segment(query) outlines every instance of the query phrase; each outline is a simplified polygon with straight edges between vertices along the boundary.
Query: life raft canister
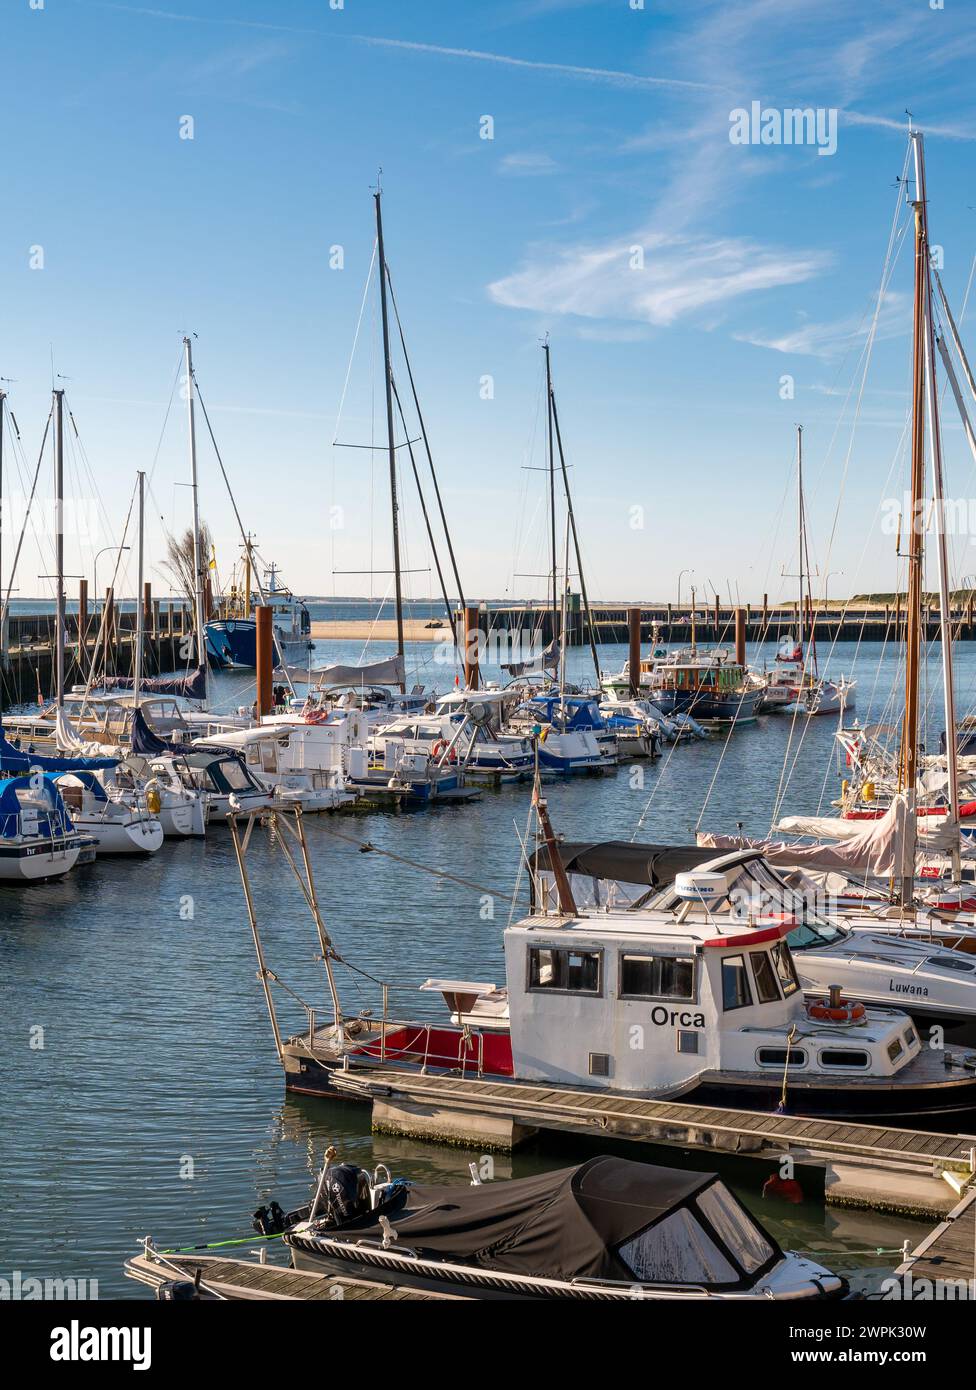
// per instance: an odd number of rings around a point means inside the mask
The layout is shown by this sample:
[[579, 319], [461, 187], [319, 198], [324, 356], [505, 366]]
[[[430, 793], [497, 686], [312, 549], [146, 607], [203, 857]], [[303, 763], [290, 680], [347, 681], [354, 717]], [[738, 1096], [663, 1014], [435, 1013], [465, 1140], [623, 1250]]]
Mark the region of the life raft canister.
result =
[[162, 807], [162, 798], [160, 789], [158, 784], [151, 782], [147, 784], [146, 795], [146, 802], [149, 813], [154, 816], [159, 814]]

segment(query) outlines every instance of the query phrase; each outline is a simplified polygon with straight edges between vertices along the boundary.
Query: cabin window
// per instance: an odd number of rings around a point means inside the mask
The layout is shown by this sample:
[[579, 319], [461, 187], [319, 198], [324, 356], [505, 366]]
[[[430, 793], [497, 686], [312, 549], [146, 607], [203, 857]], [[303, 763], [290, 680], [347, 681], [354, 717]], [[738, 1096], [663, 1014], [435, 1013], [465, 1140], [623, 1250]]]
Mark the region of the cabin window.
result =
[[753, 1002], [743, 954], [723, 957], [721, 964], [723, 1007], [726, 1012], [748, 1006]]
[[273, 743], [267, 743], [262, 745], [261, 750], [261, 756], [262, 768], [265, 773], [274, 773], [277, 769], [276, 751]]
[[737, 1283], [741, 1276], [687, 1208], [681, 1207], [619, 1248], [617, 1254], [639, 1281], [652, 1283], [711, 1285]]
[[620, 997], [626, 999], [674, 999], [691, 1001], [695, 998], [694, 958], [627, 954], [622, 954], [620, 960]]
[[252, 790], [253, 786], [244, 767], [233, 759], [219, 764], [219, 771], [231, 790]]
[[757, 994], [760, 1003], [779, 1002], [780, 996], [775, 971], [768, 953], [764, 951], [751, 954], [751, 959]]
[[895, 1062], [903, 1053], [903, 1048], [900, 1040], [896, 1038], [888, 1045], [887, 1052], [889, 1058], [891, 1062]]
[[903, 1035], [906, 1046], [910, 1049], [919, 1044], [919, 1039], [915, 1029], [912, 1027], [905, 1030]]
[[860, 1069], [868, 1067], [870, 1063], [870, 1058], [867, 1052], [859, 1050], [839, 1048], [835, 1049], [822, 1049], [819, 1054], [819, 1060], [822, 1066], [835, 1068]]
[[784, 997], [788, 997], [798, 990], [799, 986], [792, 957], [786, 942], [781, 942], [772, 949], [772, 956]]
[[548, 990], [596, 995], [601, 994], [601, 966], [602, 952], [569, 949], [531, 948], [529, 952], [529, 990], [534, 991]]
[[976, 970], [976, 963], [963, 957], [957, 958], [948, 953], [938, 957], [931, 957], [926, 960], [925, 965], [955, 970], [962, 972], [971, 972]]
[[764, 1047], [757, 1050], [756, 1057], [757, 1063], [761, 1066], [784, 1068], [789, 1063], [790, 1068], [803, 1068], [806, 1064], [807, 1058], [806, 1051], [802, 1048], [790, 1048]]
[[677, 1035], [677, 1054], [698, 1055], [700, 1048], [700, 1034], [694, 1031], [678, 1030]]
[[722, 1184], [716, 1182], [697, 1197], [697, 1206], [724, 1245], [729, 1249], [748, 1274], [752, 1274], [764, 1266], [775, 1255], [775, 1250], [744, 1208]]

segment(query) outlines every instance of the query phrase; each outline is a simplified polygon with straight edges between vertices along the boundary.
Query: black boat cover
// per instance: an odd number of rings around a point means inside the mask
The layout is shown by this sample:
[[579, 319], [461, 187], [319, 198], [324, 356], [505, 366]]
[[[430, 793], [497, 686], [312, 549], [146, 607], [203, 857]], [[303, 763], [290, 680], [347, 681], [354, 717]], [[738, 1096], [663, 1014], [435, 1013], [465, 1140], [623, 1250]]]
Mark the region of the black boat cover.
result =
[[136, 707], [133, 711], [131, 727], [130, 744], [133, 753], [144, 757], [156, 757], [169, 753], [178, 753], [186, 750], [182, 746], [167, 742], [150, 727], [140, 708]]
[[394, 1206], [387, 1205], [327, 1233], [332, 1238], [383, 1238], [378, 1216], [386, 1216], [397, 1232], [398, 1244], [492, 1270], [564, 1280], [580, 1277], [633, 1281], [634, 1274], [616, 1254], [617, 1249], [670, 1211], [686, 1203], [716, 1180], [714, 1174], [680, 1171], [604, 1155], [578, 1166], [524, 1178], [471, 1186], [419, 1184], [398, 1189]]
[[[185, 698], [198, 701], [206, 699], [206, 667], [200, 666], [184, 677], [167, 677], [145, 678], [140, 681], [140, 693], [144, 695], [166, 695]], [[112, 676], [104, 678], [102, 684], [105, 689], [119, 689], [130, 690], [134, 688], [134, 678], [127, 676]]]
[[[618, 841], [599, 842], [559, 842], [559, 850], [566, 872], [604, 880], [663, 888], [672, 883], [677, 874], [690, 871], [703, 863], [718, 857], [721, 852], [713, 848]], [[543, 872], [551, 871], [549, 854], [546, 846], [540, 846], [538, 853], [538, 869]], [[536, 857], [534, 850], [530, 855], [530, 862], [534, 868]]]

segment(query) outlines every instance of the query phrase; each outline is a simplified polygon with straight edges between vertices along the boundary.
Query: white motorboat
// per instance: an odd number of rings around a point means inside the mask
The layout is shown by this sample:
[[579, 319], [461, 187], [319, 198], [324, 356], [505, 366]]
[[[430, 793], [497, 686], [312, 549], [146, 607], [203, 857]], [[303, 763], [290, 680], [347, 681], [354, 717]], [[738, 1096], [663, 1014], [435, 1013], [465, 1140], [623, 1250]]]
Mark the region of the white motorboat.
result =
[[104, 785], [95, 772], [80, 769], [55, 775], [59, 789], [75, 826], [93, 838], [98, 855], [154, 854], [162, 847], [164, 837], [163, 828], [158, 818], [143, 805], [112, 784]]
[[[330, 811], [355, 802], [356, 795], [348, 780], [349, 769], [356, 760], [352, 749], [347, 759], [344, 741], [327, 738], [327, 726], [290, 723], [277, 719], [246, 730], [235, 731], [198, 740], [194, 746], [195, 751], [230, 752], [241, 757], [249, 774], [278, 801], [298, 801], [307, 812]], [[360, 758], [365, 769], [365, 754]]]

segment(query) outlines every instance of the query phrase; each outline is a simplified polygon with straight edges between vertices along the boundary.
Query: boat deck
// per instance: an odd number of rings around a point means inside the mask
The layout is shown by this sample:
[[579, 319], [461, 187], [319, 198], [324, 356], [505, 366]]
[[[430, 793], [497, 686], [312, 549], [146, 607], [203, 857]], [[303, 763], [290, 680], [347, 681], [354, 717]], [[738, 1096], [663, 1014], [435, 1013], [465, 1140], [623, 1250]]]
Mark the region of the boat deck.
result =
[[164, 1264], [152, 1252], [127, 1260], [124, 1269], [128, 1277], [155, 1290], [173, 1280], [194, 1281], [200, 1277], [200, 1298], [263, 1301], [441, 1301], [469, 1301], [460, 1296], [420, 1291], [383, 1283], [296, 1270], [286, 1266], [241, 1259], [206, 1255], [166, 1254]]
[[950, 1295], [943, 1289], [941, 1298], [951, 1297], [957, 1300], [976, 1300], [976, 1189], [968, 1191], [943, 1221], [915, 1249], [895, 1272], [896, 1276], [904, 1280], [907, 1289], [912, 1289], [916, 1298], [933, 1296], [920, 1281], [926, 1280], [938, 1290], [940, 1282], [952, 1281], [953, 1289]]

